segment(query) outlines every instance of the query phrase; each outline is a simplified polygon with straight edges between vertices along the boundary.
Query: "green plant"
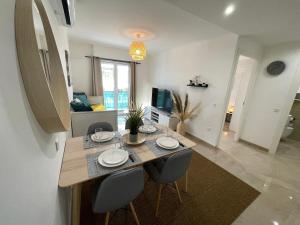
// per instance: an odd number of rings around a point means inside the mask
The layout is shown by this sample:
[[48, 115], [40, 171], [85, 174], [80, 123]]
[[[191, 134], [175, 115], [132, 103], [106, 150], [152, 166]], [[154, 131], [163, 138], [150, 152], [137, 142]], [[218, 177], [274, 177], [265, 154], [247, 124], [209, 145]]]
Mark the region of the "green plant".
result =
[[173, 113], [173, 117], [174, 116], [180, 120], [182, 122], [193, 117], [195, 114], [196, 116], [196, 112], [200, 107], [200, 103], [196, 104], [190, 111], [189, 109], [190, 105], [189, 101], [189, 97], [187, 93], [185, 96], [185, 99], [184, 104], [179, 94], [174, 92], [172, 92], [172, 96], [176, 111]]
[[133, 109], [130, 109], [126, 116], [126, 124], [130, 130], [130, 134], [136, 134], [138, 133], [138, 129], [141, 124], [141, 122], [144, 116], [144, 108], [143, 110], [142, 106], [138, 106]]

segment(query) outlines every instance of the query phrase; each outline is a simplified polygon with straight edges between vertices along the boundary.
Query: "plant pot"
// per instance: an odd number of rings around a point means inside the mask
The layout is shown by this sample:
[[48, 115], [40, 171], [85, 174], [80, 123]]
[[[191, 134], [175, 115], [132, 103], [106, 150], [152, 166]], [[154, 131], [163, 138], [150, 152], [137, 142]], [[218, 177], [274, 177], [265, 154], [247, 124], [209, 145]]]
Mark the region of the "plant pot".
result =
[[185, 123], [182, 121], [180, 121], [177, 125], [177, 130], [176, 128], [177, 133], [182, 134], [180, 135], [185, 135], [186, 131]]
[[130, 132], [129, 137], [129, 141], [132, 142], [137, 142], [138, 138], [138, 133], [134, 134], [131, 134]]

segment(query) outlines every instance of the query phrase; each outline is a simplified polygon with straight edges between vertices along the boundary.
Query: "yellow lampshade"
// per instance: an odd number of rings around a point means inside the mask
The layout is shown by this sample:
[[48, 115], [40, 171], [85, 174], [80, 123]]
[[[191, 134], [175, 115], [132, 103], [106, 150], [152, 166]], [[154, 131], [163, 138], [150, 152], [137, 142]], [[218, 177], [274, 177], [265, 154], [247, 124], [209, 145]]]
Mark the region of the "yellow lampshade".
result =
[[135, 61], [139, 61], [144, 60], [145, 56], [146, 58], [147, 51], [145, 46], [143, 42], [135, 41], [134, 40], [130, 46], [129, 50], [129, 54], [132, 58]]

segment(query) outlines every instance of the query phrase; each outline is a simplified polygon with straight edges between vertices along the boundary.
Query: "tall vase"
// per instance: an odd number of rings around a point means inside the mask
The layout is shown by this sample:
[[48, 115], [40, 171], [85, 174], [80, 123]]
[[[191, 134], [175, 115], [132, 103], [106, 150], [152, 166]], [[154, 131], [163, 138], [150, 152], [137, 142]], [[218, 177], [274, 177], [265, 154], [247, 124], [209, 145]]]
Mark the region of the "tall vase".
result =
[[129, 137], [130, 142], [137, 142], [138, 138], [138, 128], [136, 127], [133, 128], [133, 126], [130, 130]]
[[177, 125], [177, 131], [176, 129], [177, 133], [178, 133], [182, 135], [185, 135], [186, 131], [185, 123], [182, 121], [180, 121]]

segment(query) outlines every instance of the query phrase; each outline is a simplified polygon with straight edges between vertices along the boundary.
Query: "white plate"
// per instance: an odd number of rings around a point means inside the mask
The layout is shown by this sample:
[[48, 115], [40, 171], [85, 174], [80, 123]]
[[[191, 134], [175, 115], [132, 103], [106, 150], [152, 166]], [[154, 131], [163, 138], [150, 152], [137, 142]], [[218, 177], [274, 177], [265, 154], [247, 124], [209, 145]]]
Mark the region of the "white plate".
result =
[[171, 137], [161, 137], [156, 140], [157, 145], [158, 145], [163, 148], [168, 149], [174, 149], [178, 147], [179, 145], [179, 144], [178, 140], [175, 139]]
[[173, 150], [179, 147], [179, 144], [178, 142], [178, 145], [177, 145], [173, 147], [169, 147], [171, 148], [163, 146], [157, 143], [158, 146], [164, 149], [169, 150]]
[[129, 157], [128, 152], [121, 149], [111, 149], [109, 150], [108, 150], [99, 155], [98, 160], [99, 164], [106, 167], [114, 167], [119, 166], [123, 164], [127, 161]]
[[106, 151], [101, 154], [102, 155], [102, 159], [104, 163], [109, 164], [117, 164], [123, 161], [128, 156], [128, 152], [121, 149], [117, 149], [111, 149]]
[[143, 133], [153, 133], [158, 130], [157, 129], [155, 126], [151, 125], [144, 125], [139, 127], [139, 131]]
[[115, 167], [116, 167], [120, 166], [124, 164], [128, 161], [129, 157], [127, 158], [123, 161], [117, 164], [107, 164], [104, 162], [103, 162], [102, 158], [98, 158], [98, 163], [103, 166], [106, 167], [110, 168]]
[[99, 132], [102, 134], [99, 136], [96, 135], [98, 134], [93, 134], [91, 135], [91, 139], [96, 142], [105, 142], [113, 139], [115, 135], [115, 133], [113, 132]]

